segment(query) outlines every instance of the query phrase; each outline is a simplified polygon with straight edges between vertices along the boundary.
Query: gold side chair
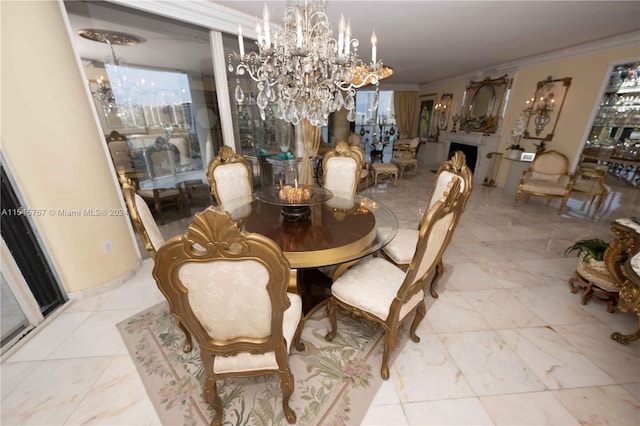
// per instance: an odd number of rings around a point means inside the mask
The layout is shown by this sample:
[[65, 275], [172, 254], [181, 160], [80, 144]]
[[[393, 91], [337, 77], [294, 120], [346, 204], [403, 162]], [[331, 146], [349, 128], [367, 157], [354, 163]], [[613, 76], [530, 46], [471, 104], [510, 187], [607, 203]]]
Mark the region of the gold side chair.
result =
[[218, 205], [225, 209], [230, 211], [235, 206], [251, 201], [253, 192], [251, 168], [248, 162], [242, 155], [235, 153], [231, 147], [224, 145], [220, 150], [218, 155], [209, 164], [207, 170], [207, 176], [212, 194]]
[[[461, 213], [463, 212], [473, 189], [473, 175], [466, 163], [466, 157], [462, 151], [456, 151], [450, 160], [443, 163], [438, 169], [436, 173], [435, 185], [428, 205], [425, 214], [443, 195], [447, 187], [448, 183], [454, 177], [460, 180], [461, 186]], [[400, 228], [391, 242], [382, 251], [383, 255], [403, 269], [407, 268], [414, 254], [418, 238], [419, 233], [417, 229]], [[437, 298], [438, 296], [436, 289], [437, 284], [444, 272], [444, 266], [441, 259], [436, 268], [430, 287], [430, 293], [432, 297]], [[456, 222], [453, 226], [458, 226]]]
[[392, 160], [391, 158], [391, 163], [396, 165], [400, 172], [400, 177], [403, 177], [405, 169], [412, 169], [414, 177], [416, 175], [418, 166], [417, 152], [420, 141], [420, 137], [407, 140], [398, 140], [394, 142]]
[[375, 322], [381, 325], [385, 334], [381, 371], [381, 375], [384, 380], [389, 379], [389, 355], [397, 344], [399, 325], [414, 313], [414, 318], [410, 328], [410, 337], [415, 343], [421, 339], [416, 335], [416, 330], [426, 313], [424, 294], [427, 280], [437, 265], [450, 241], [454, 225], [460, 213], [461, 197], [459, 179], [452, 178], [443, 197], [432, 206], [421, 222], [418, 241], [414, 255], [406, 271], [381, 257], [370, 257], [361, 261], [334, 278], [327, 307], [331, 328], [325, 338], [330, 342], [336, 335], [337, 329], [336, 308], [340, 307], [354, 314]]
[[525, 203], [528, 201], [530, 195], [542, 196], [547, 197], [547, 204], [549, 204], [552, 198], [561, 198], [560, 206], [558, 210], [558, 214], [562, 213], [571, 192], [573, 176], [568, 173], [569, 160], [565, 155], [555, 150], [549, 150], [535, 157], [529, 168], [523, 171], [521, 178], [515, 197], [513, 205], [515, 208], [522, 193], [526, 194]]
[[346, 141], [341, 141], [336, 144], [336, 148], [326, 153], [323, 158], [323, 187], [333, 192], [335, 197], [350, 199], [354, 196], [361, 178], [362, 161], [361, 158], [361, 149], [358, 147], [350, 146]]
[[[134, 227], [139, 234], [145, 248], [153, 260], [155, 259], [157, 250], [166, 242], [160, 231], [147, 204], [143, 198], [135, 192], [134, 185], [131, 179], [127, 177], [124, 167], [120, 166], [117, 171], [130, 219]], [[182, 323], [178, 322], [179, 328], [184, 332], [186, 337], [183, 349], [185, 353], [189, 352], [192, 348], [192, 340], [190, 335]]]
[[[228, 213], [216, 207], [211, 206], [196, 214], [186, 233], [172, 238], [158, 250], [153, 275], [160, 289], [168, 301], [171, 314], [188, 329], [198, 343], [206, 378], [204, 385], [204, 398], [216, 411], [211, 425], [221, 425], [223, 418], [223, 403], [217, 391], [217, 381], [231, 377], [250, 377], [276, 373], [280, 377], [284, 415], [289, 423], [295, 423], [297, 417], [288, 404], [294, 388], [294, 379], [289, 366], [289, 351], [302, 317], [302, 303], [299, 295], [287, 293], [290, 274], [290, 265], [277, 244], [265, 236], [241, 231]], [[301, 348], [300, 341], [295, 341], [296, 347]]]
[[602, 206], [604, 201], [610, 191], [610, 187], [604, 183], [606, 177], [608, 172], [608, 167], [589, 163], [583, 163], [578, 169], [575, 174], [571, 190], [572, 193], [579, 193], [591, 196], [589, 207], [591, 207], [597, 198], [597, 203], [594, 212], [598, 212]]
[[365, 190], [369, 187], [369, 177], [371, 173], [369, 163], [366, 159], [366, 155], [364, 150], [358, 145], [354, 145], [350, 144], [352, 150], [358, 154], [360, 158], [361, 164], [361, 168], [359, 178], [358, 185], [364, 181], [365, 184], [364, 189]]

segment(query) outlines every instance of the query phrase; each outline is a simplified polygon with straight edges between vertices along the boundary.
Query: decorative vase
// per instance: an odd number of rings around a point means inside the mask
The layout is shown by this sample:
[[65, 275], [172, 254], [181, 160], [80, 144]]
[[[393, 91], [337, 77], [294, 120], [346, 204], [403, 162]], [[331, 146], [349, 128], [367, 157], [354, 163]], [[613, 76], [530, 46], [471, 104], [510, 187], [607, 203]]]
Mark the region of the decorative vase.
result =
[[510, 149], [507, 155], [507, 158], [514, 160], [520, 160], [521, 156], [521, 154], [525, 151], [520, 150], [516, 150]]

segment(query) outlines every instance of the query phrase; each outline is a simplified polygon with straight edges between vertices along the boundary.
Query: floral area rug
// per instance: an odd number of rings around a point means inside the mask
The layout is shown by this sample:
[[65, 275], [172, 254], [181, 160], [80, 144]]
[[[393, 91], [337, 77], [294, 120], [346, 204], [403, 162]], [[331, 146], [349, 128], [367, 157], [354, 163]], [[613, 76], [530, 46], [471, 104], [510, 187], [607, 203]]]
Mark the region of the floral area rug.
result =
[[[295, 388], [289, 404], [297, 415], [297, 425], [341, 425], [361, 423], [382, 381], [380, 374], [383, 343], [383, 330], [375, 323], [349, 315], [344, 311], [338, 311], [338, 334], [331, 343], [323, 339], [330, 326], [324, 308], [317, 311], [305, 324], [302, 335], [306, 348], [302, 353], [292, 348], [289, 361], [295, 380]], [[163, 425], [209, 425], [215, 411], [203, 400], [202, 387], [205, 377], [197, 343], [189, 354], [182, 353], [184, 336], [169, 312], [167, 303], [163, 302], [118, 324], [119, 330]], [[286, 425], [281, 399], [280, 382], [278, 375], [267, 375], [257, 378], [234, 378], [217, 381], [224, 408], [223, 425]], [[405, 326], [401, 332], [392, 359], [401, 350], [408, 338]]]

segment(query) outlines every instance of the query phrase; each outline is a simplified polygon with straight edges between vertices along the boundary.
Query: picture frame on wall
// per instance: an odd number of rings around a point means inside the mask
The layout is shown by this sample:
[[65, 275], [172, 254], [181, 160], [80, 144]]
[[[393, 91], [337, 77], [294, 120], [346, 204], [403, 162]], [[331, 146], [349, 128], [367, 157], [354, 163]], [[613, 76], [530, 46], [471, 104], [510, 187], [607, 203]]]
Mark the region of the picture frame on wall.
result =
[[419, 104], [418, 117], [416, 129], [416, 137], [419, 137], [425, 143], [432, 134], [433, 113], [435, 104], [436, 96], [434, 93], [429, 95], [421, 96]]

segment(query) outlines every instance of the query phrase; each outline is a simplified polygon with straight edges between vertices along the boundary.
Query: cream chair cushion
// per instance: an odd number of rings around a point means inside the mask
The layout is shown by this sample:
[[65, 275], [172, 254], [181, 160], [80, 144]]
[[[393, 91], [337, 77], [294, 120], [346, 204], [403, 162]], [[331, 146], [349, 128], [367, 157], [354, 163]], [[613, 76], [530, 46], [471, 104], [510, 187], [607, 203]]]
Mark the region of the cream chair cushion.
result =
[[396, 234], [392, 241], [384, 248], [384, 252], [390, 257], [393, 262], [399, 265], [404, 265], [410, 263], [415, 251], [419, 236], [419, 233], [417, 229], [408, 229], [402, 228], [397, 230]]
[[555, 184], [559, 182], [560, 175], [556, 174], [545, 173], [541, 172], [531, 171], [530, 174], [530, 179], [532, 180], [536, 180], [554, 183]]
[[531, 179], [525, 182], [522, 186], [522, 190], [532, 192], [563, 196], [566, 192], [566, 187], [567, 183], [564, 182], [570, 179], [566, 176], [560, 176], [558, 180], [558, 174], [555, 180], [551, 179], [547, 174], [536, 173], [537, 177], [544, 175], [543, 179]]
[[[405, 279], [405, 272], [391, 263], [381, 258], [371, 257], [360, 262], [348, 270], [333, 283], [331, 290], [334, 297], [350, 305], [370, 313], [383, 320], [387, 319], [391, 305]], [[424, 297], [423, 291], [418, 291], [408, 302], [404, 304], [400, 311], [400, 319], [404, 318]]]
[[[252, 260], [242, 261], [223, 261], [196, 263], [190, 262], [183, 265], [179, 270], [179, 278], [188, 290], [189, 301], [194, 314], [212, 337], [220, 339], [232, 339], [237, 336], [254, 337], [266, 337], [270, 332], [271, 306], [266, 287], [269, 280], [268, 272], [261, 263]], [[254, 355], [244, 352], [235, 356], [225, 357], [217, 357], [214, 367], [215, 373], [222, 373], [244, 371], [252, 371], [278, 368], [274, 352]], [[283, 322], [283, 333], [289, 349], [302, 314], [302, 303], [299, 295], [286, 293], [291, 305], [284, 313]], [[256, 282], [264, 285], [264, 291], [256, 291]], [[215, 305], [208, 302], [216, 299]], [[219, 306], [225, 306], [224, 311]], [[249, 310], [252, 315], [246, 315]]]
[[145, 230], [153, 247], [156, 251], [166, 242], [160, 231], [147, 204], [141, 196], [136, 193], [134, 197], [135, 206], [138, 212], [139, 217], [143, 224]]

